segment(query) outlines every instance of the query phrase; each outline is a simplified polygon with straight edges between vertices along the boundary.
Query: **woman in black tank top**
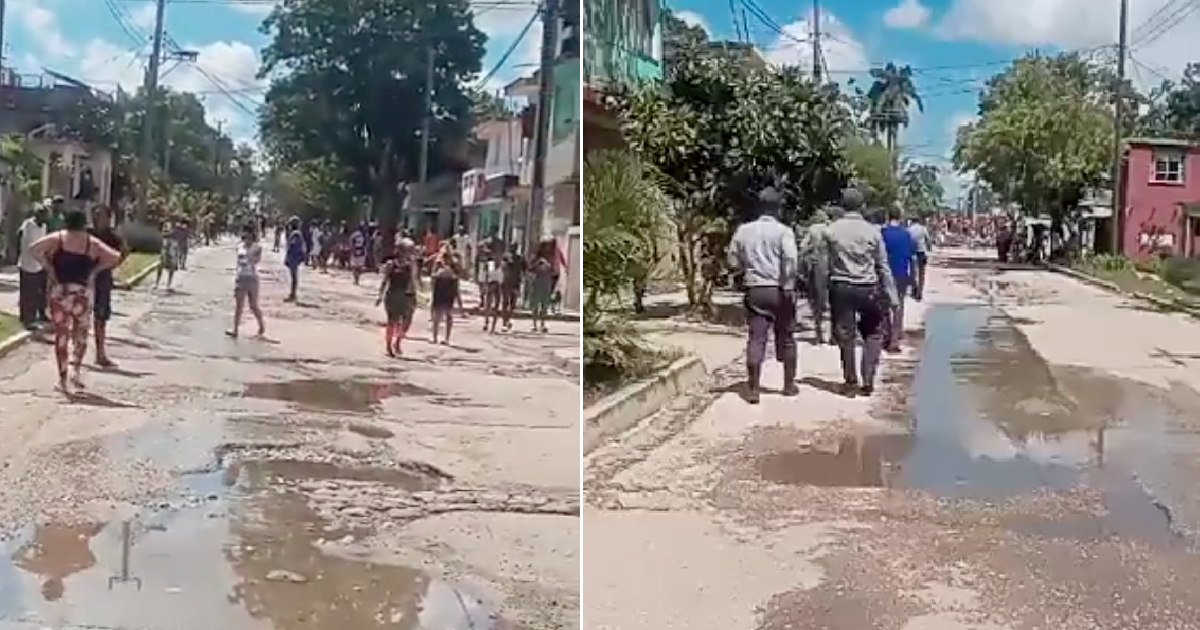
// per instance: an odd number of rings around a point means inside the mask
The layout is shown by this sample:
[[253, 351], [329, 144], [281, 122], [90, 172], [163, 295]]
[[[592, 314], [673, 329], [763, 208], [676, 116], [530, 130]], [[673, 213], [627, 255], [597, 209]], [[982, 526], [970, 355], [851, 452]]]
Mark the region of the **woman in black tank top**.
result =
[[47, 235], [34, 244], [32, 250], [47, 268], [49, 288], [48, 297], [50, 317], [53, 328], [55, 353], [59, 376], [58, 388], [67, 393], [68, 356], [72, 350], [73, 384], [82, 390], [81, 365], [87, 350], [88, 337], [92, 323], [92, 287], [96, 273], [103, 269], [111, 269], [119, 262], [121, 254], [88, 233], [86, 216], [82, 211], [72, 210], [64, 214], [64, 229]]
[[387, 320], [385, 335], [386, 353], [390, 356], [398, 356], [401, 352], [401, 343], [410, 328], [417, 301], [418, 279], [414, 249], [408, 241], [402, 240], [397, 246], [395, 255], [385, 263], [381, 274], [383, 278], [376, 304], [384, 303]]

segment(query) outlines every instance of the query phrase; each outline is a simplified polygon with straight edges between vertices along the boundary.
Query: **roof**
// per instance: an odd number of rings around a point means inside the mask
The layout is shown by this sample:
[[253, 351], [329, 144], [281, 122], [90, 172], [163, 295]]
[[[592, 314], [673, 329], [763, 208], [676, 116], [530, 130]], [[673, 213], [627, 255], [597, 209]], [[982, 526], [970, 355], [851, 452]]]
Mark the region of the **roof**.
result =
[[1144, 146], [1161, 147], [1184, 148], [1200, 148], [1200, 142], [1183, 139], [1160, 137], [1133, 137], [1125, 139], [1125, 143], [1130, 146]]

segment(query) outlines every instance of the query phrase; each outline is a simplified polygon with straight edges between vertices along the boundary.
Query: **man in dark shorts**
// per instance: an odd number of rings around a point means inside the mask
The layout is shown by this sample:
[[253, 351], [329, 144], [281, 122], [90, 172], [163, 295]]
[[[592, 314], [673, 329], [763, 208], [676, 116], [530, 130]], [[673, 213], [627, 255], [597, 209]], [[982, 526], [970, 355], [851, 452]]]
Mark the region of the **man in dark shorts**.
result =
[[512, 326], [512, 316], [517, 307], [521, 292], [523, 278], [526, 270], [523, 257], [513, 247], [499, 257], [502, 275], [500, 308], [502, 321], [504, 330], [510, 330]]
[[[96, 364], [102, 367], [113, 367], [116, 365], [108, 358], [106, 343], [106, 326], [112, 315], [112, 293], [114, 282], [113, 269], [103, 269], [96, 273], [94, 288], [94, 300], [93, 309]], [[100, 205], [95, 208], [93, 214], [92, 227], [89, 231], [94, 237], [120, 253], [123, 259], [128, 253], [125, 243], [112, 226], [111, 211], [107, 206]]]

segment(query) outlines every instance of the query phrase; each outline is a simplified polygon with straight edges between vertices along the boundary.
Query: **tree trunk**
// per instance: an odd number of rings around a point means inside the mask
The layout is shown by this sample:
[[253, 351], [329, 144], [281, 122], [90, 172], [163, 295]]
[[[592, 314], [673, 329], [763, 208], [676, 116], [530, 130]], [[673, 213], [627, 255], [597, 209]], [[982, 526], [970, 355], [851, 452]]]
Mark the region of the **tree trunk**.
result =
[[679, 264], [689, 306], [695, 306], [696, 302], [695, 270], [694, 253], [692, 242], [693, 238], [686, 226], [681, 222], [676, 224], [677, 245], [679, 254]]

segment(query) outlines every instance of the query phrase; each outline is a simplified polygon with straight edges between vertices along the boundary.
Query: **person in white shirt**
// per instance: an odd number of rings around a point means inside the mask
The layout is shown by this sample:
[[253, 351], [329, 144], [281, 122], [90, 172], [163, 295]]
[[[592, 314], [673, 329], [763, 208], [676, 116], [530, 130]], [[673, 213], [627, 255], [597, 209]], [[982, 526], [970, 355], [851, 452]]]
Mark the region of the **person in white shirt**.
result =
[[238, 246], [236, 256], [234, 293], [235, 305], [232, 329], [226, 332], [227, 336], [234, 338], [238, 337], [240, 324], [245, 307], [248, 305], [258, 324], [257, 337], [265, 336], [265, 321], [260, 307], [259, 296], [260, 285], [258, 267], [262, 257], [262, 250], [254, 224], [248, 222], [243, 229], [241, 242]]
[[48, 226], [46, 222], [47, 208], [40, 204], [34, 208], [33, 214], [24, 220], [18, 229], [19, 241], [19, 318], [23, 326], [28, 330], [35, 330], [40, 324], [48, 322], [47, 311], [47, 275], [43, 265], [33, 251], [32, 245], [47, 234]]
[[760, 380], [769, 335], [773, 333], [775, 344], [775, 357], [783, 366], [784, 377], [783, 394], [790, 397], [799, 393], [795, 380], [798, 358], [794, 335], [796, 310], [795, 287], [799, 264], [799, 255], [794, 231], [778, 220], [783, 198], [775, 188], [769, 187], [759, 193], [757, 201], [759, 217], [738, 227], [731, 240], [728, 253], [728, 262], [731, 269], [742, 273], [748, 329], [746, 356], [748, 379], [744, 397], [748, 403], [757, 404], [760, 398]]
[[931, 248], [931, 236], [928, 230], [919, 217], [910, 218], [908, 229], [916, 244], [916, 272], [912, 288], [913, 298], [918, 301], [922, 300], [924, 288], [928, 253]]

